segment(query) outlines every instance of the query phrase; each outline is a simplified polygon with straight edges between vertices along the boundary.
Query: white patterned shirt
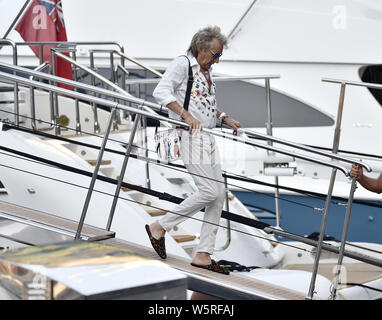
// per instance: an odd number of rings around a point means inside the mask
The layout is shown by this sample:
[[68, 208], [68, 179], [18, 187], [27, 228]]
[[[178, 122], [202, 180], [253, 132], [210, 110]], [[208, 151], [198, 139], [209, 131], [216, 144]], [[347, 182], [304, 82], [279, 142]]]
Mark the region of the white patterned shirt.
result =
[[[191, 92], [188, 112], [201, 123], [202, 127], [210, 129], [216, 127], [216, 88], [215, 83], [212, 82], [210, 89], [207, 80], [204, 75], [200, 70], [200, 67], [195, 57], [190, 54], [188, 56], [190, 61], [193, 73], [194, 82]], [[181, 107], [183, 106], [187, 88], [189, 64], [185, 56], [179, 56], [171, 62], [159, 83], [155, 89], [153, 95], [157, 102], [163, 106], [167, 106], [171, 102], [177, 101]], [[181, 120], [180, 116], [171, 110], [169, 108], [169, 118], [177, 120]], [[208, 71], [211, 72], [212, 68]]]

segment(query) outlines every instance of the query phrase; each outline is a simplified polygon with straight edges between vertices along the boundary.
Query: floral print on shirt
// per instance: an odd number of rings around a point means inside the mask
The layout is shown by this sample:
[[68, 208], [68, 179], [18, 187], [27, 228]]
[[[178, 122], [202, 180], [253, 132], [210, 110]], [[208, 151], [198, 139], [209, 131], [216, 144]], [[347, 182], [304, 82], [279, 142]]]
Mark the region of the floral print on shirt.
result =
[[208, 121], [216, 121], [216, 99], [215, 95], [216, 89], [215, 83], [211, 83], [211, 89], [208, 85], [208, 82], [202, 73], [198, 71], [194, 75], [194, 80], [193, 87], [191, 93], [191, 97], [196, 105], [198, 110], [202, 115], [200, 116], [209, 118]]

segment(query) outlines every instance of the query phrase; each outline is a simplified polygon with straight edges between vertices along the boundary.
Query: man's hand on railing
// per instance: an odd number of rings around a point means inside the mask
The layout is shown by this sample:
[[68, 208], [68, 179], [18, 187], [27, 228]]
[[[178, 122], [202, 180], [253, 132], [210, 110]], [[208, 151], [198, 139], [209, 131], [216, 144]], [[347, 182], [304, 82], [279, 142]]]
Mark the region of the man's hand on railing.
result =
[[358, 182], [363, 176], [363, 170], [361, 166], [354, 164], [353, 163], [350, 173], [350, 177], [355, 178]]
[[200, 122], [195, 118], [188, 113], [184, 120], [190, 127], [189, 131], [191, 135], [192, 134], [195, 134], [201, 131], [202, 130], [202, 126]]
[[380, 174], [377, 178], [373, 178], [365, 175], [363, 173], [363, 169], [360, 165], [354, 164], [353, 163], [350, 173], [350, 177], [355, 178], [363, 187], [372, 192], [379, 193], [377, 194], [382, 193], [382, 174]]
[[234, 129], [233, 135], [237, 135], [238, 131], [238, 129], [243, 128], [243, 125], [239, 122], [235, 120], [230, 118], [231, 117], [225, 117], [224, 119], [224, 123], [230, 127]]

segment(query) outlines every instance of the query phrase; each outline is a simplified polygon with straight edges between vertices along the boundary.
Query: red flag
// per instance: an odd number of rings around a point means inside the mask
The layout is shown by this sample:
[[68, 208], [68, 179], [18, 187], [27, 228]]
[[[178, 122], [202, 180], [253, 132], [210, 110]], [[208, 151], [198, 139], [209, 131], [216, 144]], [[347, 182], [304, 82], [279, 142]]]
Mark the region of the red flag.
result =
[[[33, 0], [33, 1], [29, 8], [24, 15], [22, 19], [15, 28], [26, 42], [53, 41], [67, 41], [67, 37], [64, 23], [62, 7], [62, 0]], [[65, 61], [60, 58], [56, 58], [56, 75], [68, 79], [73, 80], [72, 68], [70, 63]], [[44, 45], [43, 54], [43, 61], [50, 61], [52, 64], [51, 48], [57, 46]], [[36, 56], [40, 58], [39, 50], [39, 46], [30, 46]], [[73, 88], [69, 86], [58, 84], [62, 87], [73, 90]], [[70, 56], [66, 53], [67, 56]]]

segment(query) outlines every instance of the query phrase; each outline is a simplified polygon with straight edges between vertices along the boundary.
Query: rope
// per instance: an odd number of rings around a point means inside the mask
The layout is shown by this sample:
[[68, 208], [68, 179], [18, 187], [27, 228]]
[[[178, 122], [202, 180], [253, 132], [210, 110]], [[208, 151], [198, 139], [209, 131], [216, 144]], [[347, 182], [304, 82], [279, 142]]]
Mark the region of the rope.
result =
[[219, 260], [218, 263], [219, 265], [224, 267], [231, 271], [238, 271], [242, 272], [244, 271], [249, 272], [254, 269], [261, 268], [257, 266], [248, 266], [242, 265], [238, 263], [233, 261], [223, 260]]
[[369, 286], [363, 284], [357, 283], [339, 283], [339, 285], [352, 286], [358, 286], [368, 289], [373, 290], [378, 292], [382, 292], [382, 290], [380, 289]]

